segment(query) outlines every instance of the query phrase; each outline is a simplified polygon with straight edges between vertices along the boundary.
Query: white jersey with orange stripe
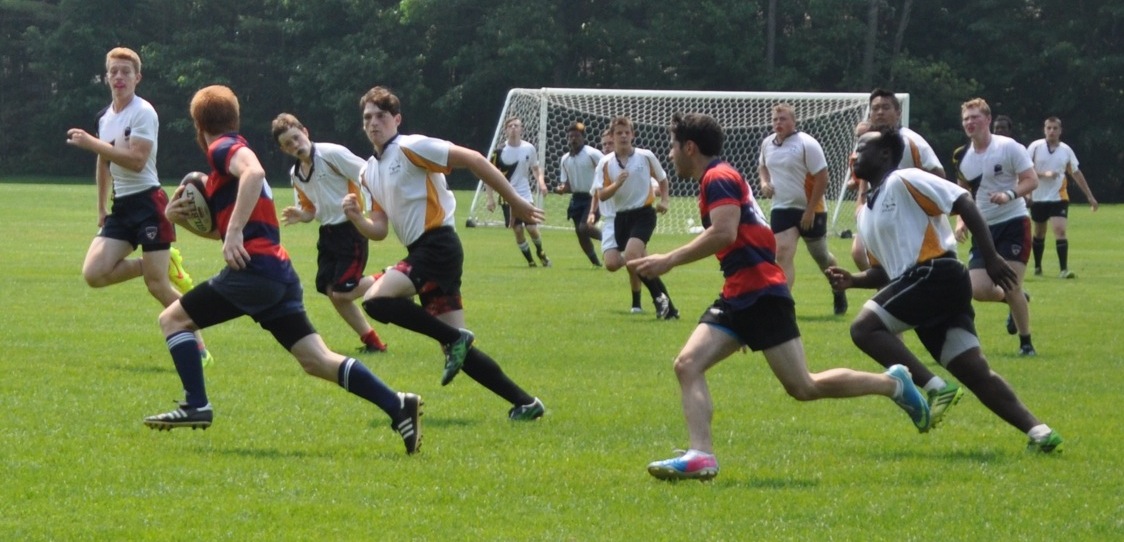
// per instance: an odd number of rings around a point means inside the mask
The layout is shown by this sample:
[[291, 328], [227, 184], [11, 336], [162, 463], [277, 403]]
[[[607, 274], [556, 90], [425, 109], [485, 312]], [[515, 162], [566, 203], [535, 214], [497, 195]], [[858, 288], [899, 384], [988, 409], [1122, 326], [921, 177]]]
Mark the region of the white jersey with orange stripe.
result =
[[629, 211], [652, 205], [655, 200], [655, 192], [652, 188], [651, 179], [663, 180], [667, 178], [666, 172], [651, 150], [640, 148], [634, 148], [634, 152], [629, 157], [620, 157], [614, 152], [603, 157], [597, 167], [597, 183], [604, 187], [610, 186], [622, 172], [627, 171], [629, 175], [611, 198], [617, 212]]
[[899, 131], [906, 146], [899, 168], [908, 168], [915, 167], [931, 172], [938, 168], [944, 169], [935, 152], [923, 137], [916, 132], [906, 127], [901, 127]]
[[1027, 150], [1031, 157], [1038, 179], [1038, 185], [1031, 195], [1034, 202], [1059, 201], [1069, 201], [1067, 176], [1079, 170], [1079, 162], [1072, 148], [1065, 143], [1059, 141], [1052, 151], [1044, 138], [1031, 143]]
[[290, 168], [290, 178], [294, 188], [297, 205], [306, 212], [314, 212], [316, 220], [323, 225], [337, 225], [349, 221], [342, 210], [341, 202], [347, 194], [355, 194], [360, 197], [360, 207], [365, 210], [368, 208], [360, 188], [360, 174], [365, 165], [364, 160], [350, 152], [346, 147], [331, 143], [318, 142], [311, 145], [312, 164], [307, 176], [301, 172], [299, 163]]
[[454, 226], [456, 202], [453, 193], [449, 190], [445, 176], [452, 170], [447, 163], [452, 142], [419, 135], [403, 135], [399, 134], [385, 144], [381, 156], [370, 158], [363, 175], [363, 186], [372, 200], [372, 210], [385, 213], [395, 233], [404, 246], [409, 246], [426, 232], [444, 226]]
[[967, 192], [964, 188], [917, 168], [909, 168], [892, 171], [880, 186], [867, 194], [866, 208], [857, 217], [859, 233], [865, 243], [872, 265], [882, 266], [892, 281], [916, 264], [956, 251], [957, 245], [948, 217], [956, 200]]

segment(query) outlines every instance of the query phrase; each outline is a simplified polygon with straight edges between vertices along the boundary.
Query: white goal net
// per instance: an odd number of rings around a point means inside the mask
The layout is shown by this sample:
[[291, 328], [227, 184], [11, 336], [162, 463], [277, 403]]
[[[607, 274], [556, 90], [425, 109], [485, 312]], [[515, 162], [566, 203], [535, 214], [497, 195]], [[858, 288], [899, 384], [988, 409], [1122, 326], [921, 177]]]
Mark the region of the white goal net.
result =
[[[582, 121], [587, 127], [587, 144], [599, 148], [601, 134], [615, 116], [626, 115], [633, 121], [636, 134], [635, 146], [651, 150], [659, 157], [669, 176], [671, 206], [668, 214], [660, 217], [657, 228], [659, 233], [690, 233], [697, 222], [697, 181], [677, 178], [667, 157], [668, 145], [667, 126], [673, 113], [704, 113], [715, 117], [723, 127], [726, 135], [723, 157], [742, 172], [767, 216], [771, 201], [758, 195], [757, 174], [760, 141], [771, 132], [772, 106], [783, 101], [795, 107], [798, 128], [816, 138], [823, 146], [829, 166], [828, 206], [829, 232], [845, 235], [854, 228], [854, 192], [846, 189], [849, 156], [854, 146], [853, 130], [857, 122], [868, 117], [868, 93], [804, 93], [673, 91], [544, 88], [540, 89], [513, 89], [509, 92], [486, 156], [501, 147], [504, 141], [503, 122], [514, 115], [522, 120], [525, 140], [535, 146], [549, 187], [559, 183], [559, 160], [567, 152], [566, 129], [572, 121]], [[545, 227], [572, 228], [565, 215], [570, 195], [536, 194], [536, 203], [547, 211]], [[484, 183], [479, 183], [465, 225], [470, 226], [503, 226], [502, 212], [488, 212]], [[899, 94], [903, 109], [903, 124], [908, 124], [908, 94]]]

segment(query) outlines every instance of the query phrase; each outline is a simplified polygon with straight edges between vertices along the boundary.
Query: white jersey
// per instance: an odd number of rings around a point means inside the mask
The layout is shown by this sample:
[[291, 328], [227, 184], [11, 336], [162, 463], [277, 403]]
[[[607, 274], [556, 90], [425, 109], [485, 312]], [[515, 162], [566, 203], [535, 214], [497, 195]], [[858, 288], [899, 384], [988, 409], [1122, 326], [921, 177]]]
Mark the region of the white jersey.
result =
[[98, 121], [98, 137], [116, 148], [125, 149], [133, 137], [152, 142], [152, 148], [142, 170], [137, 172], [110, 161], [109, 170], [113, 180], [113, 193], [116, 198], [139, 193], [154, 187], [160, 186], [156, 168], [157, 144], [159, 125], [157, 113], [150, 103], [135, 95], [128, 105], [119, 112], [115, 112], [112, 106], [108, 107]]
[[504, 172], [518, 195], [526, 201], [532, 202], [531, 183], [532, 169], [539, 166], [537, 151], [533, 145], [525, 141], [521, 141], [517, 146], [512, 146], [506, 143], [498, 153], [498, 166]]
[[602, 188], [612, 185], [622, 172], [626, 171], [630, 174], [610, 199], [616, 212], [628, 211], [652, 205], [655, 199], [655, 193], [650, 180], [665, 181], [667, 176], [659, 161], [650, 150], [635, 147], [632, 155], [624, 159], [618, 157], [616, 153], [605, 155], [597, 166], [597, 179]]
[[[775, 134], [771, 134], [762, 140], [759, 161], [767, 170], [774, 189], [772, 209], [808, 209], [813, 183], [813, 176], [827, 168], [827, 162], [821, 144], [811, 136], [801, 132], [796, 132], [786, 137], [779, 145]], [[824, 212], [826, 208], [824, 198], [812, 203], [816, 212]]]
[[397, 135], [386, 144], [380, 157], [369, 159], [364, 173], [363, 185], [372, 198], [371, 207], [373, 211], [384, 212], [400, 241], [406, 246], [413, 244], [423, 233], [444, 226], [454, 227], [454, 214], [456, 203], [453, 193], [449, 189], [444, 175], [452, 171], [447, 162], [452, 142], [419, 135]]
[[577, 154], [565, 153], [560, 160], [560, 180], [564, 183], [569, 183], [571, 192], [575, 194], [589, 192], [594, 184], [594, 180], [598, 164], [604, 157], [602, 152], [586, 144]]
[[975, 188], [975, 199], [981, 213], [988, 224], [994, 224], [1026, 216], [1026, 207], [1024, 198], [1017, 198], [1005, 204], [995, 204], [990, 201], [990, 195], [1017, 188], [1018, 173], [1033, 168], [1033, 164], [1027, 151], [1021, 144], [1008, 137], [992, 134], [988, 147], [982, 151], [977, 151], [970, 142], [959, 167], [962, 177]]
[[957, 250], [957, 243], [948, 218], [955, 201], [968, 191], [956, 184], [916, 168], [892, 171], [878, 188], [868, 193], [865, 207], [857, 218], [858, 230], [874, 265], [882, 266], [892, 281], [915, 265]]
[[[1079, 170], [1079, 163], [1071, 147], [1063, 142], [1059, 142], [1056, 148], [1051, 151], [1045, 139], [1040, 139], [1031, 143], [1027, 150], [1033, 163], [1038, 179], [1038, 187], [1032, 192], [1032, 198], [1035, 202], [1058, 201], [1069, 201], [1067, 176]], [[1046, 172], [1051, 172], [1053, 176], [1044, 176]]]
[[311, 149], [312, 164], [308, 175], [304, 176], [301, 171], [299, 162], [290, 168], [290, 176], [295, 194], [297, 206], [307, 212], [314, 212], [317, 220], [324, 225], [335, 225], [349, 221], [342, 210], [341, 202], [347, 194], [356, 194], [360, 199], [360, 208], [365, 211], [369, 208], [364, 202], [360, 189], [360, 175], [367, 162], [352, 153], [345, 147], [331, 143], [313, 143]]
[[898, 167], [903, 169], [914, 167], [929, 171], [939, 168], [943, 169], [942, 165], [933, 149], [922, 136], [908, 128], [902, 126], [899, 130], [905, 144], [905, 151]]

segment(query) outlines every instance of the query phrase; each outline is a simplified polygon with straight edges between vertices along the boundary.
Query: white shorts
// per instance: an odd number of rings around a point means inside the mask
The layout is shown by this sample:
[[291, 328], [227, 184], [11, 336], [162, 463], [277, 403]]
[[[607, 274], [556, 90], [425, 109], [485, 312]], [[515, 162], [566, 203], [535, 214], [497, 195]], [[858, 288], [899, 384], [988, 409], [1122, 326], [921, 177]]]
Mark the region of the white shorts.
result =
[[619, 249], [615, 237], [614, 217], [610, 216], [608, 217], [603, 217], [601, 229], [602, 235], [601, 246], [603, 255], [606, 251]]

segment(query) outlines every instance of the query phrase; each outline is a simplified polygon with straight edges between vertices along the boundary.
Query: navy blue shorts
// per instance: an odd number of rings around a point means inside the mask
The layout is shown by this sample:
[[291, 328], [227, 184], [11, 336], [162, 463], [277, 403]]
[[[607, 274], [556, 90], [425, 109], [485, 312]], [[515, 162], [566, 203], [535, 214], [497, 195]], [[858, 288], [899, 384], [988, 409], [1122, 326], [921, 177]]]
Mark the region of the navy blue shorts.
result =
[[770, 295], [761, 297], [751, 305], [741, 310], [732, 310], [722, 298], [718, 299], [703, 313], [698, 322], [719, 327], [731, 334], [753, 351], [760, 351], [777, 346], [800, 336], [794, 309], [794, 301], [790, 298]]
[[[1004, 260], [1025, 264], [1029, 261], [1031, 241], [1030, 217], [1023, 216], [995, 224], [989, 225], [991, 237], [997, 251]], [[976, 240], [973, 236], [969, 256], [969, 269], [982, 269], [986, 267], [982, 256], [976, 248]]]
[[[804, 213], [804, 209], [788, 208], [773, 208], [770, 214], [770, 223], [773, 233], [779, 233], [792, 228], [800, 228], [800, 223]], [[815, 213], [811, 230], [800, 230], [801, 237], [805, 239], [817, 239], [825, 237], [827, 233], [827, 212]]]
[[168, 196], [161, 187], [154, 187], [143, 192], [127, 196], [114, 198], [110, 214], [106, 216], [105, 222], [98, 236], [125, 241], [131, 244], [134, 249], [139, 245], [143, 251], [153, 251], [168, 250], [172, 242], [176, 240], [175, 226], [164, 216], [164, 210], [168, 203]]

